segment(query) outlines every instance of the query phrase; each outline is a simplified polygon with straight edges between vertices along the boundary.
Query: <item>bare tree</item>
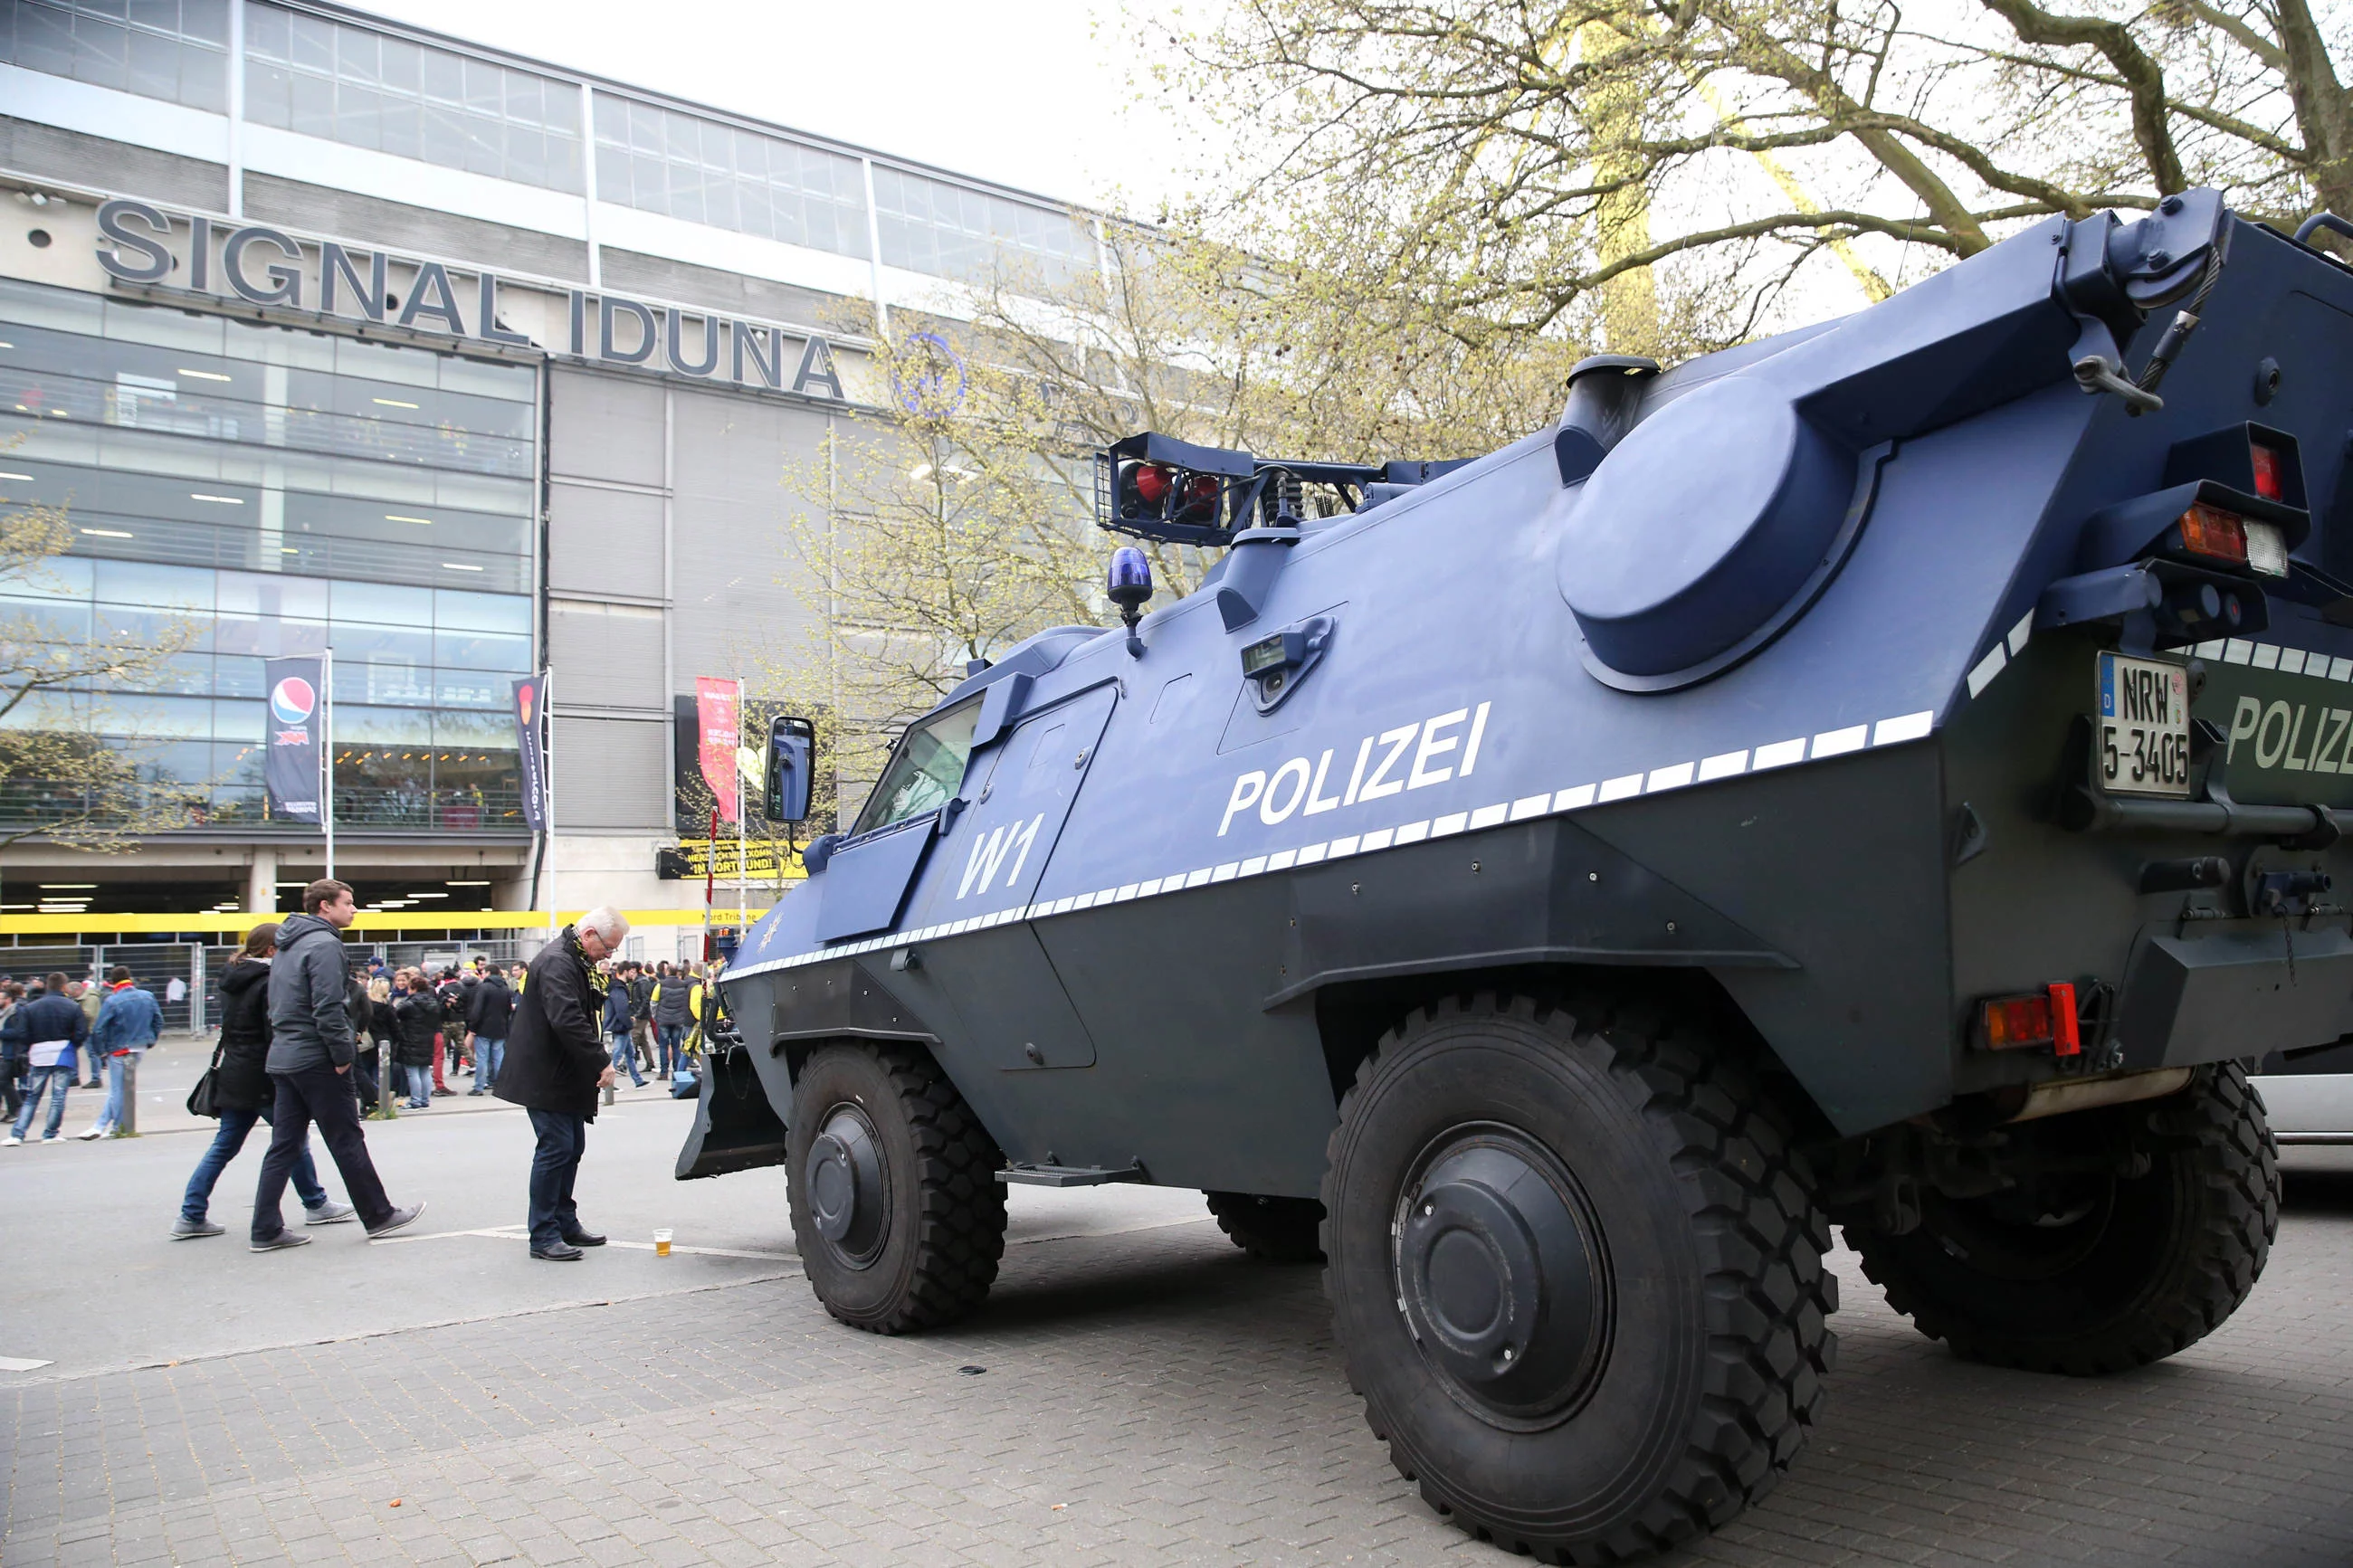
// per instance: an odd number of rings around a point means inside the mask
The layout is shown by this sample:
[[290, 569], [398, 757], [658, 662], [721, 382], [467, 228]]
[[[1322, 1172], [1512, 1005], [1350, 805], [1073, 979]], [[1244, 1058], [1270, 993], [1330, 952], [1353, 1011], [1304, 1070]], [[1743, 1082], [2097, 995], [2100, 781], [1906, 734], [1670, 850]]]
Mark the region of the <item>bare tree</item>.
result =
[[1240, 0], [1213, 29], [1182, 39], [1163, 83], [1213, 105], [1239, 145], [1236, 200], [1214, 216], [1229, 229], [1314, 261], [1340, 253], [1388, 267], [1438, 303], [1509, 332], [1556, 329], [1648, 353], [1657, 333], [1619, 281], [1644, 273], [1673, 290], [1736, 293], [1757, 311], [1810, 257], [1834, 257], [1868, 299], [1897, 277], [1975, 253], [2022, 221], [2141, 205], [2189, 184], [2220, 185], [2242, 212], [2289, 222], [2321, 205], [2353, 214], [2353, 100], [2338, 62], [2350, 58], [2346, 7], [2316, 13], [2307, 0], [2085, 0], [2072, 11], [2021, 0], [1954, 0], [1923, 10], [1831, 0], [1580, 0], [1534, 8], [1507, 0]]
[[184, 619], [169, 620], [134, 644], [120, 637], [100, 642], [78, 632], [73, 616], [59, 617], [39, 603], [61, 590], [54, 565], [76, 538], [65, 507], [0, 500], [0, 848], [34, 837], [91, 853], [112, 854], [133, 848], [140, 836], [185, 826], [206, 784], [140, 778], [140, 747], [104, 733], [106, 691], [146, 687], [195, 640], [196, 629]]

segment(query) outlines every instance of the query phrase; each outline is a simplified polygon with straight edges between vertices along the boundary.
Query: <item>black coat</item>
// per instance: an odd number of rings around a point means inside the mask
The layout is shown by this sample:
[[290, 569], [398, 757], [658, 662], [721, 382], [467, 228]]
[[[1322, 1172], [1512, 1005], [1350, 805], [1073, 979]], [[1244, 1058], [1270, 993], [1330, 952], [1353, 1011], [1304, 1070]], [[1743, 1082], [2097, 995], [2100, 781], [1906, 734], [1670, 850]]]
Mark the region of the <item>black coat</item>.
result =
[[222, 1016], [215, 1084], [216, 1102], [222, 1109], [258, 1110], [272, 1107], [276, 1091], [264, 1066], [271, 1040], [269, 1004], [269, 963], [240, 956], [227, 965], [219, 983]]
[[610, 1062], [599, 1028], [606, 996], [602, 978], [593, 973], [574, 929], [568, 926], [533, 960], [508, 1034], [504, 1057], [491, 1092], [500, 1098], [525, 1107], [594, 1120], [597, 1105], [597, 1081]]
[[507, 1037], [516, 1004], [513, 994], [500, 976], [489, 975], [471, 987], [468, 1005], [467, 1028], [485, 1039], [502, 1040]]
[[433, 1060], [433, 1041], [441, 1029], [441, 1005], [438, 997], [429, 993], [421, 995], [406, 993], [396, 994], [392, 1005], [394, 1014], [393, 1060], [402, 1067], [429, 1067]]

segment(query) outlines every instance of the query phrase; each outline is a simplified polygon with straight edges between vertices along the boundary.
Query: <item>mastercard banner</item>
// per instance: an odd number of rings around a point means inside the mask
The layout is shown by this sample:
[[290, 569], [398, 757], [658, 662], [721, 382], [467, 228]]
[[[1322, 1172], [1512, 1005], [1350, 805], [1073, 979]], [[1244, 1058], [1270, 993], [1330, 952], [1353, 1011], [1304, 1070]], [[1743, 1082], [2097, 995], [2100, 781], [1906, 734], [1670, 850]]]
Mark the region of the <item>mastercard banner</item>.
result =
[[322, 742], [324, 701], [322, 660], [316, 658], [265, 660], [266, 712], [265, 779], [270, 809], [275, 816], [314, 825], [321, 823]]

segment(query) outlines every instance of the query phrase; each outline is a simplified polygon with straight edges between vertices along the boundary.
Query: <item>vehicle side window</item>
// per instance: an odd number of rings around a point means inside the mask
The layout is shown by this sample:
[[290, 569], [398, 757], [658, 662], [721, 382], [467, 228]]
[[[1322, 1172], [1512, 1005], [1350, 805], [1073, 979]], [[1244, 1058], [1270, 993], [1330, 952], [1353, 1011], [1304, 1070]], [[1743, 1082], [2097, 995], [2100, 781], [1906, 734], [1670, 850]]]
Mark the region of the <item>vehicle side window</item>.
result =
[[852, 835], [863, 834], [938, 808], [954, 796], [961, 785], [982, 700], [976, 695], [959, 706], [914, 723], [902, 736], [881, 779], [854, 824]]

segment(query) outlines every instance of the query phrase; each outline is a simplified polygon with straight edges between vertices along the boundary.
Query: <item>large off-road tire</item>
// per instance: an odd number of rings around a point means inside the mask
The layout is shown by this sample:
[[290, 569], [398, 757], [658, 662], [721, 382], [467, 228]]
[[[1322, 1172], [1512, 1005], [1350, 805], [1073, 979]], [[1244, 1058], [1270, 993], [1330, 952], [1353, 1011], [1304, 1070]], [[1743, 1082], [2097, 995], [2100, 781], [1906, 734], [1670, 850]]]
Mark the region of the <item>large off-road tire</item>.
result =
[[1547, 1001], [1483, 995], [1450, 1000], [1416, 1013], [1383, 1039], [1344, 1099], [1324, 1184], [1326, 1282], [1350, 1377], [1394, 1462], [1430, 1504], [1483, 1539], [1554, 1562], [1609, 1564], [1660, 1551], [1725, 1521], [1786, 1471], [1817, 1415], [1834, 1352], [1835, 1279], [1821, 1264], [1829, 1238], [1774, 1100], [1747, 1064], [1738, 1026], [1596, 994]]
[[789, 1206], [797, 1244], [811, 1288], [834, 1318], [865, 1331], [892, 1334], [948, 1323], [980, 1303], [993, 1281], [1003, 1252], [1006, 1213], [1003, 1189], [994, 1177], [1003, 1162], [993, 1140], [929, 1057], [913, 1047], [841, 1044], [821, 1047], [803, 1065], [796, 1081], [788, 1147]]
[[1316, 1200], [1237, 1193], [1204, 1192], [1205, 1198], [1221, 1230], [1252, 1258], [1273, 1263], [1298, 1263], [1324, 1261], [1318, 1232], [1324, 1215], [1324, 1205]]
[[2164, 1100], [2075, 1113], [2034, 1127], [2035, 1137], [2071, 1139], [2086, 1151], [2116, 1147], [2146, 1157], [2146, 1173], [2049, 1176], [1988, 1197], [1952, 1199], [1924, 1191], [1919, 1228], [1895, 1237], [1850, 1224], [1845, 1236], [1893, 1308], [1966, 1358], [2014, 1368], [2084, 1376], [2118, 1372], [2171, 1356], [2219, 1327], [2248, 1295], [2262, 1271], [2277, 1226], [2280, 1193], [2275, 1145], [2256, 1093], [2235, 1063], [2201, 1068], [2185, 1089]]

